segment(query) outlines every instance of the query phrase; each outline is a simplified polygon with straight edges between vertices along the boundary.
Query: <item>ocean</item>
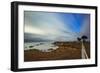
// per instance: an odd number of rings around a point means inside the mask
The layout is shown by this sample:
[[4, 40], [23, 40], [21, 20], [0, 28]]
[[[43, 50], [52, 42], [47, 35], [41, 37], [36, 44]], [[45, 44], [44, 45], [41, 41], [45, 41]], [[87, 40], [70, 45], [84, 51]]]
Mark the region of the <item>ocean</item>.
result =
[[37, 49], [44, 52], [49, 52], [49, 49], [55, 50], [59, 47], [53, 44], [55, 42], [25, 42], [24, 45], [24, 50]]

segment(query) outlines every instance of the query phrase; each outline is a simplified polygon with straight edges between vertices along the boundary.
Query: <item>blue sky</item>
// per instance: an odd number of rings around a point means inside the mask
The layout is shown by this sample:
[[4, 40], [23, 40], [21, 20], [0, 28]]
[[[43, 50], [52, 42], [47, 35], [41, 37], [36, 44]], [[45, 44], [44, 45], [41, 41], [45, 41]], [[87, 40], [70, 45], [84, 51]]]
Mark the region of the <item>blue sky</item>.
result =
[[60, 13], [56, 12], [58, 13], [50, 12], [39, 12], [25, 11], [24, 14], [24, 26], [25, 24], [24, 37], [25, 41], [28, 41], [26, 40], [31, 41], [29, 40], [36, 41], [51, 41], [49, 40], [58, 41], [73, 41], [77, 40], [77, 37], [79, 37], [83, 35], [89, 36], [87, 37], [90, 38], [90, 15], [88, 14], [71, 13]]

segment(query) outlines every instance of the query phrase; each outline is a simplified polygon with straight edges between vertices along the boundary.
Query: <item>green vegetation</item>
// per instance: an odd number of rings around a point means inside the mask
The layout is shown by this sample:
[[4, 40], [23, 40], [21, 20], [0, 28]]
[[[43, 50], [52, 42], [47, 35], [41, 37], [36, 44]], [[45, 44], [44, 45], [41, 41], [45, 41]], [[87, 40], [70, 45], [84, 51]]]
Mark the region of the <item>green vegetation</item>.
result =
[[36, 49], [29, 49], [29, 51], [35, 51], [33, 52], [37, 51], [35, 52], [40, 52], [40, 50]]
[[29, 48], [35, 47], [33, 46], [29, 46]]

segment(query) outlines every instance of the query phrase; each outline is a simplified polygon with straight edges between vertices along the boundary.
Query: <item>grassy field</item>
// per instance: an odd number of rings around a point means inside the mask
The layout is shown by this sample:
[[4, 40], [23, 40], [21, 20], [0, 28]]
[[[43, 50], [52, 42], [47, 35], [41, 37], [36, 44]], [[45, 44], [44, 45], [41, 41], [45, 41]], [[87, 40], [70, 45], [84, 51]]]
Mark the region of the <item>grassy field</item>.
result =
[[[42, 61], [47, 60], [45, 61], [50, 60], [64, 60], [77, 59], [81, 59], [81, 43], [79, 42], [55, 42], [54, 44], [58, 46], [60, 48], [57, 48], [57, 49], [50, 52], [42, 52], [38, 50], [34, 49], [28, 50], [24, 50], [24, 60], [25, 62], [32, 61]], [[86, 52], [87, 52], [89, 59], [90, 57], [90, 43], [89, 42], [85, 42], [84, 44], [86, 48]]]

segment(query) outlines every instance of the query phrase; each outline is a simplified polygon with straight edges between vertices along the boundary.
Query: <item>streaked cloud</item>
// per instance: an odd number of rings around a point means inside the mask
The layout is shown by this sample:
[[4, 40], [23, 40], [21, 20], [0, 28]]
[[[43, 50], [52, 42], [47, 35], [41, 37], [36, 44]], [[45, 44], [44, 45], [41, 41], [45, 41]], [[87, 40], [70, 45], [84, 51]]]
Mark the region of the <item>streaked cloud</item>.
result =
[[[86, 17], [90, 15], [86, 14], [88, 15], [84, 14], [86, 15], [82, 14], [78, 14], [66, 13], [67, 14], [63, 13], [57, 13], [41, 12], [37, 12], [25, 11], [24, 13], [25, 17], [24, 15], [25, 19], [24, 20], [25, 26], [25, 40], [33, 40], [37, 38], [37, 39], [48, 40], [55, 40], [68, 41], [72, 41], [77, 40], [76, 38], [80, 35], [80, 31], [81, 32], [83, 32], [85, 28], [83, 28], [83, 24], [85, 26], [89, 25], [89, 20], [86, 21]], [[85, 31], [84, 35], [86, 33]], [[82, 31], [81, 30], [82, 28]]]

